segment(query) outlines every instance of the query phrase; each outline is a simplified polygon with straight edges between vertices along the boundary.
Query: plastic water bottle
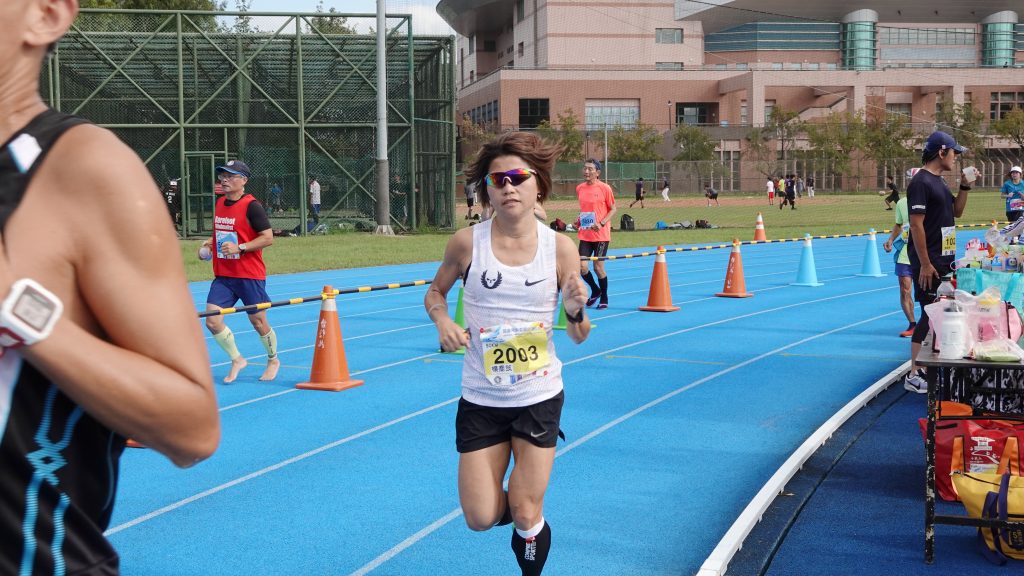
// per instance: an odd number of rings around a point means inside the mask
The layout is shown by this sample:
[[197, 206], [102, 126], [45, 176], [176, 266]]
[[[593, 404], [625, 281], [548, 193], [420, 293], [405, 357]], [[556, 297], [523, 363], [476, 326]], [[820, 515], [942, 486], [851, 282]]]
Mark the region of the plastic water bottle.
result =
[[968, 328], [965, 314], [961, 306], [953, 299], [947, 301], [943, 308], [943, 319], [941, 331], [939, 335], [939, 359], [961, 359], [967, 355], [967, 335]]
[[949, 280], [943, 280], [939, 286], [936, 291], [936, 299], [939, 300], [946, 299], [950, 300], [954, 299], [954, 293], [955, 291], [952, 284]]

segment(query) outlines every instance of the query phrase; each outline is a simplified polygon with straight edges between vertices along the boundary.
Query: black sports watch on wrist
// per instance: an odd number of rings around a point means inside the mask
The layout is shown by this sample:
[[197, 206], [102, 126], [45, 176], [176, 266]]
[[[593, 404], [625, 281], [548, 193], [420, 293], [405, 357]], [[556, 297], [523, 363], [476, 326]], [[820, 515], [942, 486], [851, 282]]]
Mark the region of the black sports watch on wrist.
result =
[[57, 296], [32, 279], [24, 278], [13, 283], [7, 296], [0, 305], [0, 347], [9, 348], [32, 345], [48, 337], [62, 314], [63, 304]]
[[582, 307], [575, 315], [569, 315], [566, 311], [566, 318], [569, 323], [577, 324], [583, 322], [584, 318], [584, 312]]

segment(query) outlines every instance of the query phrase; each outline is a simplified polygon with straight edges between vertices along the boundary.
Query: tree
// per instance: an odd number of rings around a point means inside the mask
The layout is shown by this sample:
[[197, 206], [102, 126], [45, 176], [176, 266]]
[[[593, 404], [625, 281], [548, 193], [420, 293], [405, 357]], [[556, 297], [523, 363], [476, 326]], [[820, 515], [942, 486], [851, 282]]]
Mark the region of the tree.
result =
[[312, 28], [325, 35], [344, 34], [351, 35], [356, 33], [355, 29], [347, 24], [347, 17], [336, 16], [337, 12], [333, 5], [329, 10], [325, 10], [324, 4], [323, 0], [319, 0], [316, 9], [317, 15], [310, 18], [310, 24]]
[[[809, 143], [818, 153], [825, 165], [830, 167], [833, 172], [842, 175], [849, 175], [851, 171], [851, 162], [854, 152], [864, 149], [864, 120], [862, 110], [855, 114], [833, 112], [820, 123], [808, 123], [805, 128]], [[860, 189], [860, 176], [858, 170], [857, 179], [857, 188]]]
[[[226, 0], [80, 0], [80, 8], [114, 9], [144, 11], [149, 10], [179, 10], [222, 11], [226, 10]], [[74, 24], [81, 29], [91, 31], [119, 31], [142, 32], [155, 30], [169, 18], [166, 14], [104, 14], [88, 16], [81, 15]], [[207, 31], [218, 30], [216, 19], [211, 16], [190, 15], [188, 18], [200, 29]], [[174, 31], [173, 23], [169, 29], [165, 27], [165, 31]]]
[[787, 143], [789, 144], [789, 149], [793, 150], [796, 137], [804, 131], [804, 122], [798, 119], [799, 114], [794, 111], [788, 111], [777, 105], [766, 120], [764, 129], [771, 135], [774, 134], [779, 142], [780, 146], [780, 153], [783, 165], [785, 167]]
[[537, 129], [538, 134], [547, 140], [561, 145], [564, 150], [559, 157], [559, 161], [570, 162], [578, 162], [583, 160], [583, 150], [584, 136], [579, 127], [581, 122], [570, 107], [557, 115], [558, 128], [554, 126], [547, 120], [541, 122]]
[[914, 162], [918, 156], [915, 150], [918, 139], [908, 121], [907, 115], [885, 113], [878, 115], [874, 115], [865, 123], [864, 144], [864, 153], [879, 165], [885, 167], [885, 172], [890, 175], [898, 174], [905, 166]]
[[716, 144], [710, 139], [705, 131], [698, 127], [680, 123], [673, 132], [674, 148], [679, 149], [679, 153], [672, 159], [676, 161], [685, 161], [695, 163], [698, 176], [700, 180], [706, 182], [714, 175], [722, 173], [725, 169], [718, 160], [716, 153]]
[[458, 122], [458, 131], [462, 152], [463, 150], [463, 164], [466, 165], [473, 163], [478, 155], [483, 144], [495, 138], [497, 134], [472, 121], [468, 115], [463, 115]]
[[991, 125], [991, 130], [995, 133], [1005, 137], [1016, 143], [1021, 150], [1018, 151], [1018, 160], [1024, 155], [1024, 108], [1020, 107], [1014, 107], [1011, 111], [1003, 113], [1000, 119], [994, 121]]
[[636, 128], [629, 130], [624, 129], [621, 125], [616, 127], [608, 136], [608, 156], [610, 161], [625, 162], [637, 162], [659, 160], [660, 156], [657, 152], [656, 148], [662, 137], [653, 127], [638, 122]]
[[779, 167], [776, 159], [774, 150], [769, 146], [772, 136], [765, 127], [756, 127], [751, 129], [746, 136], [747, 143], [747, 149], [745, 155], [746, 159], [753, 162], [757, 171], [767, 177], [772, 177], [779, 174]]
[[985, 115], [970, 104], [960, 105], [948, 100], [942, 100], [936, 113], [936, 128], [948, 133], [961, 145], [966, 147], [977, 157], [985, 157], [985, 146], [982, 134], [982, 123]]

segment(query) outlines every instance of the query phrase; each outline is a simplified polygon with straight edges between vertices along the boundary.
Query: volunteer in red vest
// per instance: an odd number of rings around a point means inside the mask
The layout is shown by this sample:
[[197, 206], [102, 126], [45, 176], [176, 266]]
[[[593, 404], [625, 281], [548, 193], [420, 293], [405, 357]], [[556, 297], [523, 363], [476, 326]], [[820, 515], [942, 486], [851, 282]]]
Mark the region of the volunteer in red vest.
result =
[[[251, 172], [243, 161], [232, 160], [225, 165], [216, 167], [217, 177], [225, 194], [216, 200], [213, 236], [203, 242], [200, 252], [201, 259], [205, 250], [212, 252], [214, 276], [207, 298], [207, 312], [233, 307], [240, 299], [245, 306], [270, 301], [266, 288], [266, 269], [262, 257], [262, 249], [273, 244], [273, 233], [265, 208], [244, 189]], [[227, 383], [234, 381], [247, 362], [237, 349], [232, 331], [226, 325], [222, 315], [206, 317], [206, 325], [216, 342], [231, 357], [231, 366], [228, 375], [222, 380]], [[277, 356], [276, 334], [268, 323], [266, 310], [249, 311], [248, 316], [267, 353], [268, 363], [260, 381], [274, 380], [281, 364]]]
[[[606, 256], [610, 242], [611, 230], [610, 224], [616, 211], [614, 196], [611, 187], [600, 180], [601, 166], [599, 160], [589, 159], [584, 163], [583, 174], [586, 181], [575, 187], [580, 207], [580, 216], [578, 224], [579, 254], [583, 257], [597, 256], [601, 257]], [[599, 301], [597, 309], [606, 309], [608, 305], [608, 282], [603, 260], [594, 260], [594, 270], [597, 275], [597, 282], [589, 270], [589, 260], [581, 260], [581, 274], [583, 279], [591, 289], [591, 294], [585, 303], [589, 308]]]

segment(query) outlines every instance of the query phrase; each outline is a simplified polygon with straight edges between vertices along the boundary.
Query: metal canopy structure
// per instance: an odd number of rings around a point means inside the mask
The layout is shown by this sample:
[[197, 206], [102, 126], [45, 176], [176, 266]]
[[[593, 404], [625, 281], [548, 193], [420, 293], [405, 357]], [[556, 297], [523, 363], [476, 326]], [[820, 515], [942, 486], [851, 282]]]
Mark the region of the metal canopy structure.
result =
[[[43, 73], [42, 91], [54, 108], [82, 116], [117, 133], [143, 158], [158, 184], [182, 178], [181, 233], [189, 237], [209, 232], [214, 198], [214, 167], [232, 158], [242, 158], [254, 172], [246, 187], [269, 208], [274, 226], [305, 233], [320, 224], [358, 227], [372, 220], [376, 203], [374, 161], [377, 84], [375, 35], [350, 33], [353, 29], [372, 30], [374, 14], [305, 14], [163, 11], [83, 10], [71, 31], [60, 42]], [[454, 224], [455, 103], [453, 37], [415, 37], [410, 15], [387, 15], [386, 54], [391, 221], [397, 231], [425, 226], [450, 227]], [[322, 188], [321, 215], [314, 219], [307, 202], [307, 182], [315, 175]], [[282, 192], [279, 197], [270, 193], [276, 183]]]

